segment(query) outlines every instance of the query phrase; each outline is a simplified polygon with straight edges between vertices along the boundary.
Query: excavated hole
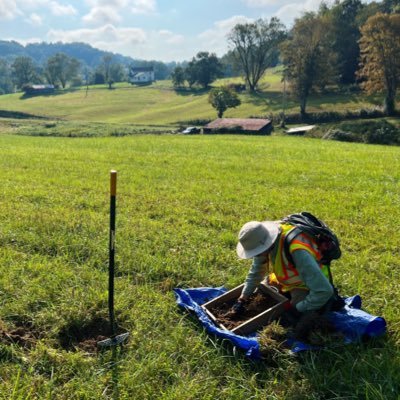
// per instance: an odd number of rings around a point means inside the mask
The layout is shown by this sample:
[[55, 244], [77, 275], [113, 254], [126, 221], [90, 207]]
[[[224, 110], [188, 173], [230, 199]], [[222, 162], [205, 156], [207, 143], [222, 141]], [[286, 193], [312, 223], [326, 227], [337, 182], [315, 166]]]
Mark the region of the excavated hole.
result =
[[[98, 350], [97, 342], [109, 338], [112, 334], [109, 321], [101, 317], [97, 317], [92, 320], [84, 323], [80, 321], [74, 321], [62, 328], [59, 333], [58, 337], [60, 345], [64, 350], [71, 351], [84, 350], [85, 352], [92, 353], [96, 353]], [[126, 332], [123, 328], [117, 327], [116, 332], [117, 335]]]

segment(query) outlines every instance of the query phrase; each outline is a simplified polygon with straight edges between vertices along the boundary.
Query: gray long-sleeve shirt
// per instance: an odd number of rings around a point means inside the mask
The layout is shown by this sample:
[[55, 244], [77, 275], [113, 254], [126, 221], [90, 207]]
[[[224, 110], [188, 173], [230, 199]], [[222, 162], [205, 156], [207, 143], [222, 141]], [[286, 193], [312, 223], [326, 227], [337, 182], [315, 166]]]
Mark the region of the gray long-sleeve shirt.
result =
[[[316, 310], [320, 308], [330, 299], [333, 294], [333, 288], [329, 281], [322, 272], [316, 260], [310, 253], [305, 250], [298, 250], [292, 253], [293, 261], [301, 279], [309, 290], [309, 293], [305, 299], [296, 304], [297, 310], [301, 312]], [[259, 284], [267, 276], [269, 261], [268, 256], [258, 256], [253, 258], [253, 262], [245, 281], [244, 288], [242, 292], [243, 296], [247, 297], [252, 294]], [[270, 255], [274, 257], [275, 253]]]

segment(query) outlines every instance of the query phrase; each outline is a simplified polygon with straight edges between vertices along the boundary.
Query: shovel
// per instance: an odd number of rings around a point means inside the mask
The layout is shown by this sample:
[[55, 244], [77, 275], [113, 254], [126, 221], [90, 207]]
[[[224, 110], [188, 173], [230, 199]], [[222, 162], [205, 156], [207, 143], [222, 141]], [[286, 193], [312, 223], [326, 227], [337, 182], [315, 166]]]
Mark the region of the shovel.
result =
[[122, 343], [129, 337], [129, 331], [116, 336], [116, 327], [114, 309], [114, 277], [115, 271], [114, 267], [115, 247], [115, 231], [116, 209], [116, 197], [117, 175], [117, 171], [111, 169], [110, 174], [110, 221], [109, 244], [109, 275], [108, 298], [109, 317], [111, 337], [98, 342], [96, 343], [100, 347], [112, 347]]

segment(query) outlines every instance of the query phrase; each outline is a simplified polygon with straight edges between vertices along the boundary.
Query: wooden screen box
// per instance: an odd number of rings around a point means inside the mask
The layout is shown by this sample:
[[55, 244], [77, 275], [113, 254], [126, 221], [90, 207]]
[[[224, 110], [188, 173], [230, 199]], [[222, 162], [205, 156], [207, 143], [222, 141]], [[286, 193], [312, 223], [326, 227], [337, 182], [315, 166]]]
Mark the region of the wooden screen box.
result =
[[289, 301], [286, 297], [280, 294], [275, 288], [261, 283], [256, 292], [249, 300], [246, 304], [246, 310], [234, 318], [226, 317], [226, 314], [241, 294], [244, 284], [240, 285], [216, 298], [202, 305], [202, 307], [215, 324], [222, 329], [230, 331], [236, 334], [243, 335], [254, 332], [262, 327], [267, 325], [280, 316], [284, 311], [284, 304]]

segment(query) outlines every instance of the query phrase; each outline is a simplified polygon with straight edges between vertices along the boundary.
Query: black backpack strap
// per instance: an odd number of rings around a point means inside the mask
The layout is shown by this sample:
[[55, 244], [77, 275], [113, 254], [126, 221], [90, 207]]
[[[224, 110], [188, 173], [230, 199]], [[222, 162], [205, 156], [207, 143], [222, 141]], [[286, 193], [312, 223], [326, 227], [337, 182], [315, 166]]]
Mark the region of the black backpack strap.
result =
[[284, 241], [284, 250], [286, 258], [293, 264], [293, 260], [289, 250], [290, 244], [295, 238], [297, 236], [304, 231], [300, 228], [296, 226], [294, 226], [286, 235]]

